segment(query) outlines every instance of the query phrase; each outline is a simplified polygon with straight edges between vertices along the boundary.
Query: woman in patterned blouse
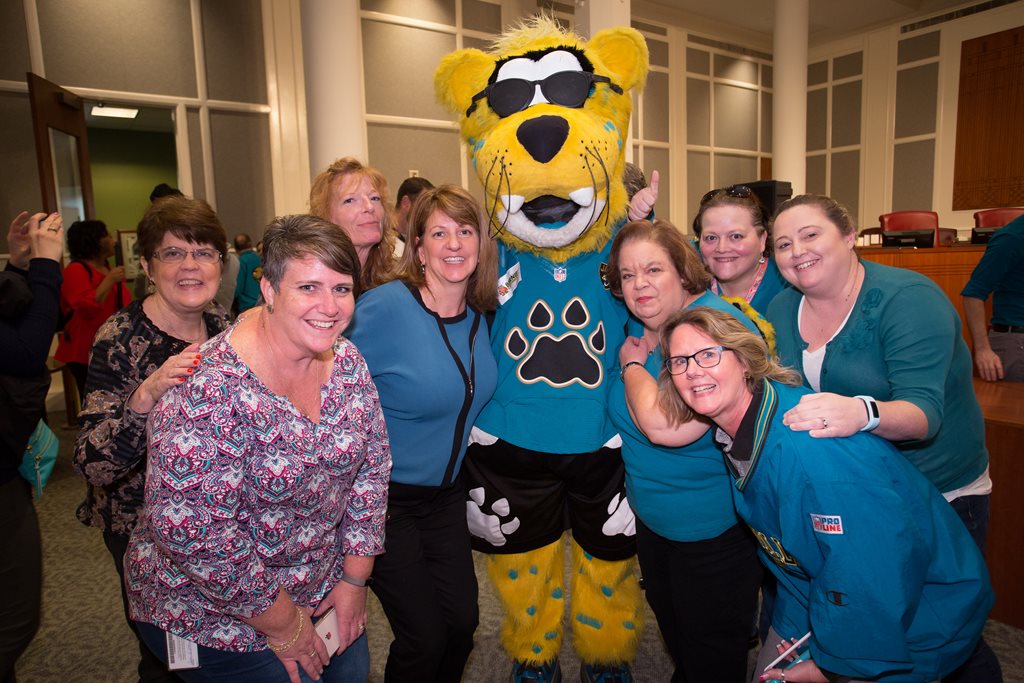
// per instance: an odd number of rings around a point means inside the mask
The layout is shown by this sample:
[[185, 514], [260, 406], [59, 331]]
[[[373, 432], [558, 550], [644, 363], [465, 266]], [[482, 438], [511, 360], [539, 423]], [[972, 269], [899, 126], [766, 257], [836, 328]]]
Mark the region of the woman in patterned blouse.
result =
[[[84, 524], [100, 528], [121, 580], [126, 619], [129, 613], [124, 588], [123, 557], [142, 504], [147, 455], [145, 418], [168, 388], [183, 382], [199, 359], [199, 344], [221, 332], [227, 325], [227, 312], [214, 302], [227, 245], [225, 232], [216, 214], [204, 201], [170, 195], [151, 204], [137, 227], [141, 267], [155, 285], [155, 294], [135, 301], [109, 318], [98, 330], [92, 349], [80, 420], [83, 425], [76, 444], [75, 467], [88, 483], [86, 498], [78, 510], [78, 517]], [[140, 640], [139, 679], [144, 682], [177, 680]]]
[[[197, 668], [177, 671], [185, 681], [300, 681], [300, 676], [334, 682], [366, 681], [369, 661], [365, 632], [367, 586], [375, 555], [382, 553], [391, 456], [378, 395], [364, 361], [353, 344], [339, 336], [351, 319], [360, 264], [351, 240], [327, 221], [307, 215], [276, 218], [266, 233], [261, 291], [266, 304], [202, 347], [202, 359], [186, 382], [168, 391], [149, 416], [149, 462], [144, 509], [125, 558], [131, 614], [148, 645], [164, 661], [173, 650], [173, 667], [182, 651], [196, 653]], [[336, 654], [317, 635], [311, 619], [325, 616]]]

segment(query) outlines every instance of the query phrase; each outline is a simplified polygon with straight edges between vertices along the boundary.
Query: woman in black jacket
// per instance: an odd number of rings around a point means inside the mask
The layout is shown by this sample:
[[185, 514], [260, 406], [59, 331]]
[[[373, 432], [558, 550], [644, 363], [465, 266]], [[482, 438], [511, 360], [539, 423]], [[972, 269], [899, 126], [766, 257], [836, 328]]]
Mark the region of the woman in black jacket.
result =
[[32, 501], [30, 484], [19, 476], [18, 469], [30, 435], [43, 415], [50, 379], [46, 361], [57, 324], [61, 277], [60, 262], [63, 246], [63, 229], [59, 213], [30, 215], [23, 211], [12, 221], [8, 235], [9, 261], [0, 276], [0, 573], [5, 579], [0, 585], [0, 655], [0, 681], [12, 680], [16, 660], [27, 647], [39, 627], [41, 583], [41, 549], [38, 523]]

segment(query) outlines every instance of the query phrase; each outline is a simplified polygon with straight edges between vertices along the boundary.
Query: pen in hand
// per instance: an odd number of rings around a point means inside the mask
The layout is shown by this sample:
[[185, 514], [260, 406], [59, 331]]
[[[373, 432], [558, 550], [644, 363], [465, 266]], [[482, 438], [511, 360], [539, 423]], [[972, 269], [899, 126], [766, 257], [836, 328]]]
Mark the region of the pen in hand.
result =
[[811, 632], [809, 630], [805, 635], [800, 638], [785, 650], [774, 660], [763, 669], [763, 673], [773, 668], [788, 657], [792, 653], [808, 641], [811, 636]]

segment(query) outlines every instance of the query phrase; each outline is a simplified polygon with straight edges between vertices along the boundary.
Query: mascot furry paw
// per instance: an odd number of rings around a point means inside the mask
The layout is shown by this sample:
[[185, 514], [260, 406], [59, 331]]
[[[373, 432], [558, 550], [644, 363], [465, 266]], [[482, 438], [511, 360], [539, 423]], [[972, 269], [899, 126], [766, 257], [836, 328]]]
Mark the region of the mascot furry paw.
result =
[[541, 16], [501, 37], [489, 53], [469, 48], [445, 56], [435, 74], [437, 100], [458, 116], [461, 132], [484, 190], [486, 212], [500, 245], [499, 308], [490, 334], [500, 372], [497, 391], [478, 419], [464, 470], [469, 483], [468, 518], [476, 549], [490, 554], [490, 573], [507, 613], [502, 632], [504, 646], [516, 663], [513, 679], [557, 680], [564, 597], [564, 531], [572, 532], [572, 627], [575, 647], [584, 663], [584, 680], [607, 666], [627, 681], [640, 627], [640, 594], [633, 571], [635, 520], [624, 494], [620, 441], [606, 415], [607, 376], [617, 364], [615, 353], [625, 339], [626, 308], [608, 292], [603, 270], [614, 234], [625, 220], [628, 200], [622, 181], [633, 89], [642, 86], [648, 70], [647, 46], [640, 33], [628, 28], [605, 29], [587, 41]]

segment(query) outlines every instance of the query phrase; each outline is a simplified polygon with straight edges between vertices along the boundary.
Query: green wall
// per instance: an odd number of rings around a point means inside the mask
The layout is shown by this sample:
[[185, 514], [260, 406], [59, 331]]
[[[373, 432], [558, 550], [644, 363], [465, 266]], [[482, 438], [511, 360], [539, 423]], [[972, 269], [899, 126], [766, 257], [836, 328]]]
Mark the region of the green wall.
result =
[[145, 132], [91, 128], [87, 132], [96, 217], [105, 222], [110, 232], [115, 235], [117, 230], [135, 230], [138, 222], [149, 205], [149, 196], [154, 187], [161, 182], [177, 187], [177, 170], [175, 141], [173, 133]]

